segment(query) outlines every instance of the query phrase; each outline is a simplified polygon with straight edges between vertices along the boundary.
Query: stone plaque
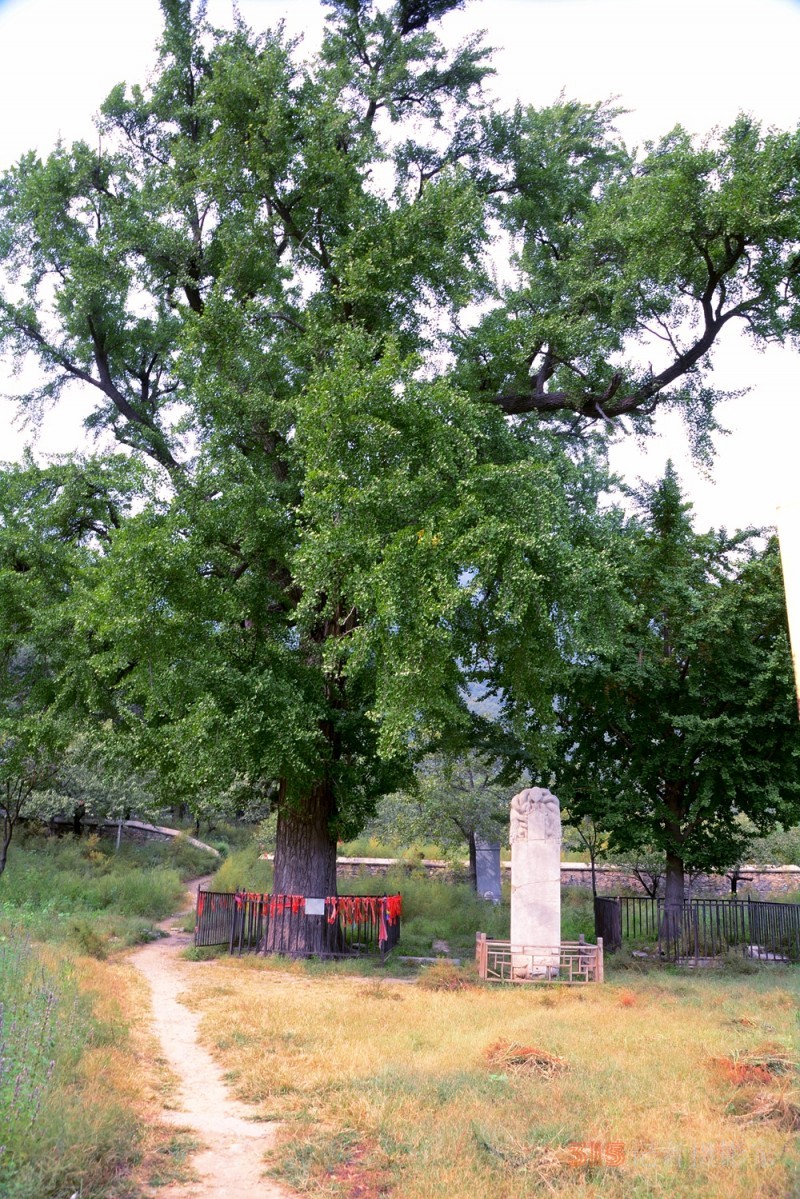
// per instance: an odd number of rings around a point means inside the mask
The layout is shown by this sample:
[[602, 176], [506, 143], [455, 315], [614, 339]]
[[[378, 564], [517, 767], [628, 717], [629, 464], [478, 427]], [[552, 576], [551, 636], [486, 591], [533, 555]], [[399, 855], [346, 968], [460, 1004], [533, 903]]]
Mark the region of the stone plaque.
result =
[[476, 859], [476, 886], [477, 894], [482, 898], [497, 903], [501, 902], [501, 879], [500, 846], [499, 842], [487, 842], [476, 837], [475, 841]]

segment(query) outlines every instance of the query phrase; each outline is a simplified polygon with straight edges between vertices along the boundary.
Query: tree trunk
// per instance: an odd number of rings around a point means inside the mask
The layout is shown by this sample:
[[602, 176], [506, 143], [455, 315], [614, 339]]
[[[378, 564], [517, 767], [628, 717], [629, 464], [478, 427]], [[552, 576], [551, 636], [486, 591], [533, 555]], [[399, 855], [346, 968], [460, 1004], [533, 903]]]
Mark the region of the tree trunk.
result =
[[678, 956], [681, 951], [681, 934], [683, 926], [685, 897], [684, 866], [683, 859], [672, 850], [668, 850], [666, 856], [665, 893], [664, 910], [660, 936], [664, 950], [670, 956]]
[[6, 867], [8, 850], [13, 834], [13, 824], [4, 819], [2, 835], [0, 839], [0, 875], [1, 877]]
[[474, 830], [470, 830], [468, 837], [469, 865], [469, 879], [472, 890], [477, 893], [477, 854], [475, 836]]
[[593, 900], [597, 898], [596, 865], [596, 850], [594, 846], [590, 844], [589, 848], [591, 875], [591, 881]]
[[[279, 807], [274, 868], [273, 894], [322, 899], [336, 895], [336, 839], [330, 828], [335, 811], [335, 803], [329, 783], [325, 782], [314, 786], [308, 796], [296, 805], [283, 804]], [[264, 952], [278, 953], [282, 952], [300, 956], [331, 950], [330, 933], [324, 917], [299, 913], [290, 920], [277, 917], [272, 920], [263, 944]]]

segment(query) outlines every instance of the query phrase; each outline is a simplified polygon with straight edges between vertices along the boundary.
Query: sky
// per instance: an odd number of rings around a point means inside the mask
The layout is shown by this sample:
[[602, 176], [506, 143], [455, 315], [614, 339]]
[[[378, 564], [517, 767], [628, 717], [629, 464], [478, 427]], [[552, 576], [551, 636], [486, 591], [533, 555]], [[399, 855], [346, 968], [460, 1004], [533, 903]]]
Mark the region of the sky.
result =
[[[518, 100], [540, 106], [553, 102], [560, 93], [589, 102], [614, 96], [627, 111], [618, 126], [629, 145], [660, 137], [678, 122], [699, 136], [747, 111], [768, 125], [794, 129], [800, 120], [800, 75], [795, 62], [800, 39], [800, 2], [789, 0], [472, 0], [463, 11], [448, 17], [443, 30], [449, 42], [483, 27], [496, 50], [491, 90], [504, 107]], [[117, 81], [143, 82], [153, 64], [160, 23], [158, 0], [0, 0], [0, 171], [32, 148], [45, 155], [58, 139], [94, 138], [92, 115]], [[613, 451], [612, 464], [630, 481], [659, 478], [668, 456], [674, 460], [694, 506], [699, 527], [774, 524], [777, 504], [800, 498], [800, 354], [777, 346], [761, 354], [729, 326], [714, 358], [714, 382], [723, 389], [749, 389], [747, 395], [721, 406], [719, 420], [731, 433], [717, 438], [717, 457], [710, 474], [691, 461], [679, 417], [659, 418], [659, 435], [645, 449], [630, 440]], [[290, 32], [303, 35], [309, 54], [318, 46], [324, 10], [316, 0], [238, 0], [239, 12], [255, 28], [267, 28], [283, 18]], [[45, 423], [35, 448], [39, 454], [68, 451], [81, 444], [80, 397], [73, 393]], [[18, 457], [33, 434], [12, 426], [13, 405], [0, 400], [0, 460]], [[208, 16], [219, 26], [231, 23], [233, 0], [208, 0]], [[12, 390], [8, 367], [0, 361], [0, 394]]]

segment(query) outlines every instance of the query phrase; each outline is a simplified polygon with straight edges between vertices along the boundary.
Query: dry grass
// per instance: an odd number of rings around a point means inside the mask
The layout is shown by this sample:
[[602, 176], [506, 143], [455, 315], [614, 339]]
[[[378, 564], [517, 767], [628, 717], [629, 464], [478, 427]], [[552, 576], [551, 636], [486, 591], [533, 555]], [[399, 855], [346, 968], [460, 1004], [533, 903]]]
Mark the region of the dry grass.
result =
[[796, 1088], [782, 1087], [758, 1091], [749, 1100], [745, 1106], [745, 1111], [736, 1118], [747, 1123], [765, 1121], [775, 1124], [779, 1128], [788, 1132], [800, 1133], [800, 1091]]
[[104, 1195], [111, 1199], [116, 1196], [140, 1196], [142, 1188], [159, 1187], [173, 1181], [187, 1181], [194, 1177], [187, 1159], [197, 1144], [187, 1131], [159, 1123], [162, 1108], [169, 1105], [175, 1081], [161, 1054], [160, 1046], [151, 1029], [150, 994], [144, 978], [132, 965], [120, 958], [109, 963], [86, 957], [75, 961], [80, 987], [90, 993], [100, 1032], [80, 1063], [80, 1084], [103, 1109], [120, 1108], [126, 1112], [132, 1150], [127, 1161], [119, 1164], [119, 1176]]
[[744, 1052], [712, 1058], [709, 1064], [718, 1077], [731, 1088], [728, 1105], [732, 1117], [744, 1123], [768, 1122], [787, 1132], [800, 1132], [800, 1090], [798, 1086], [798, 1060], [780, 1045], [766, 1044], [753, 1047]]
[[484, 1052], [487, 1061], [491, 1066], [509, 1069], [523, 1069], [534, 1072], [543, 1077], [550, 1077], [567, 1068], [565, 1059], [536, 1047], [523, 1045], [517, 1042], [501, 1038], [486, 1048]]
[[[614, 1199], [781, 1199], [800, 1192], [788, 1075], [770, 1072], [771, 1083], [748, 1089], [749, 1110], [731, 1107], [733, 1082], [708, 1070], [709, 1060], [763, 1050], [764, 1020], [774, 1029], [771, 1062], [786, 1054], [796, 1027], [797, 985], [791, 971], [761, 971], [757, 976], [686, 976], [677, 972], [625, 977], [625, 985], [576, 989], [475, 988], [468, 990], [425, 990], [417, 986], [263, 969], [256, 962], [196, 963], [190, 1002], [204, 1013], [202, 1033], [241, 1097], [257, 1105], [257, 1115], [284, 1121], [283, 1135], [271, 1168], [299, 1191], [351, 1199], [389, 1194], [401, 1199], [436, 1199], [448, 1193], [462, 1199], [518, 1199], [530, 1195]], [[502, 1062], [487, 1070], [485, 1047], [497, 1043], [538, 1049], [544, 1056], [569, 1062], [569, 1069], [546, 1073]], [[767, 1094], [785, 1116], [767, 1115]], [[754, 1010], [765, 1019], [751, 1024]]]
[[424, 989], [435, 991], [461, 991], [477, 988], [477, 973], [474, 968], [457, 966], [449, 961], [443, 960], [424, 967], [419, 976], [418, 985]]

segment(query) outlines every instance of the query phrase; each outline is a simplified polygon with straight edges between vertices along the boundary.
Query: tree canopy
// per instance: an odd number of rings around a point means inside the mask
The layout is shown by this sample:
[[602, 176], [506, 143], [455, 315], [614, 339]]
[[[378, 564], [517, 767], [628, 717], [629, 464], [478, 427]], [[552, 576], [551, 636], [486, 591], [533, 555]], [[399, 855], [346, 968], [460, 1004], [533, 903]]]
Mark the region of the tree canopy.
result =
[[123, 517], [135, 467], [123, 459], [85, 460], [40, 469], [28, 458], [21, 464], [0, 469], [0, 814], [0, 875], [4, 870], [8, 850], [17, 822], [37, 810], [44, 794], [56, 784], [62, 760], [77, 731], [74, 718], [76, 689], [72, 648], [76, 605], [82, 577]]
[[634, 155], [614, 131], [614, 108], [562, 100], [548, 109], [492, 110], [481, 88], [491, 68], [478, 36], [447, 50], [435, 28], [461, 0], [329, 0], [323, 49], [307, 63], [284, 31], [214, 30], [188, 0], [162, 0], [165, 35], [149, 87], [115, 87], [102, 108], [99, 145], [59, 145], [44, 161], [30, 153], [0, 179], [0, 346], [18, 365], [34, 363], [40, 374], [20, 401], [31, 414], [79, 385], [97, 401], [86, 424], [156, 472], [135, 487], [136, 505], [86, 579], [75, 635], [84, 650], [83, 685], [91, 705], [103, 702], [147, 769], [155, 765], [189, 798], [242, 775], [273, 793], [279, 811], [276, 887], [315, 896], [335, 889], [335, 840], [356, 830], [381, 794], [398, 789], [424, 752], [469, 741], [469, 680], [488, 682], [527, 737], [548, 718], [559, 663], [607, 641], [615, 588], [604, 520], [598, 516], [605, 440], [626, 421], [643, 430], [658, 403], [682, 406], [700, 448], [714, 417], [708, 353], [724, 327], [736, 320], [756, 344], [797, 337], [797, 134], [763, 131], [748, 117], [699, 146], [680, 128]]
[[696, 533], [671, 464], [661, 482], [641, 494], [639, 518], [620, 542], [624, 605], [621, 636], [612, 650], [573, 664], [558, 705], [563, 761], [559, 765], [560, 787], [572, 815], [591, 816], [609, 833], [612, 850], [660, 849], [666, 859], [667, 899], [683, 897], [684, 867], [704, 870], [734, 865], [755, 829], [765, 833], [779, 820], [795, 821], [800, 813], [800, 748], [779, 556], [774, 539], [764, 549], [753, 534]]

